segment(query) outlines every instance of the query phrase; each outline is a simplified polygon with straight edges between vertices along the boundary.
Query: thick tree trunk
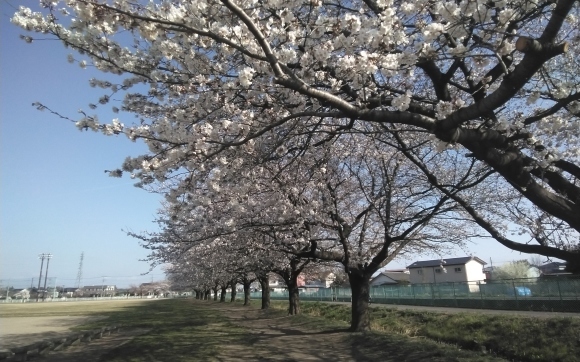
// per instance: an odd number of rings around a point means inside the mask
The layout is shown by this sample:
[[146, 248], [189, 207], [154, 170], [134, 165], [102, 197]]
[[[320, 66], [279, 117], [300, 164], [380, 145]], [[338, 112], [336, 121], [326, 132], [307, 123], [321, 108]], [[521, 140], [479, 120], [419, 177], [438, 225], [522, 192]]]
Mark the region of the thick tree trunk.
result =
[[370, 330], [370, 314], [369, 307], [370, 285], [370, 276], [365, 273], [356, 273], [354, 272], [349, 274], [349, 279], [352, 293], [351, 322], [350, 331], [360, 332]]
[[289, 298], [288, 315], [295, 315], [300, 314], [300, 305], [298, 283], [298, 277], [302, 271], [304, 267], [308, 262], [303, 263], [300, 267], [300, 258], [295, 258], [290, 261], [289, 267], [276, 271], [283, 279], [286, 284], [289, 294]]
[[244, 280], [243, 284], [244, 292], [244, 306], [248, 306], [250, 303], [251, 298], [250, 294], [250, 290], [251, 282], [249, 281]]
[[225, 302], [227, 290], [227, 287], [225, 286], [221, 286], [220, 302], [222, 303]]
[[216, 301], [218, 300], [218, 286], [215, 286], [217, 287], [213, 288], [214, 295], [213, 300]]
[[260, 278], [259, 279], [262, 291], [262, 302], [261, 309], [268, 309], [270, 305], [270, 296], [269, 281], [269, 277], [266, 273], [266, 275]]
[[195, 293], [195, 299], [199, 300], [201, 298], [200, 295], [200, 291], [196, 290], [194, 291]]
[[297, 278], [299, 274], [295, 274], [290, 277], [290, 279], [286, 281], [288, 289], [289, 295], [289, 304], [288, 315], [296, 315], [300, 314], [300, 308], [299, 291], [297, 282]]
[[232, 292], [231, 293], [231, 297], [230, 302], [235, 302], [237, 293], [237, 291], [236, 287], [237, 283], [233, 282], [231, 284], [231, 288]]
[[204, 293], [204, 300], [209, 300], [210, 298], [211, 291], [210, 290], [206, 290]]

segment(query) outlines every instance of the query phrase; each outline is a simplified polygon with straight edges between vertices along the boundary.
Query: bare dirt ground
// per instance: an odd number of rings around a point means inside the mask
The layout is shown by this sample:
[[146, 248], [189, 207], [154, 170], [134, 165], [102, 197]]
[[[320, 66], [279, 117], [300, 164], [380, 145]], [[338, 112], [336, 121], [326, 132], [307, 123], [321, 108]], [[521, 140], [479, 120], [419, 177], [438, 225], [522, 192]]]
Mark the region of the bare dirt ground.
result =
[[74, 327], [99, 318], [100, 317], [74, 316], [51, 316], [47, 317], [38, 316], [34, 317], [26, 317], [0, 318], [0, 349], [11, 348], [21, 346], [48, 339], [67, 335], [71, 333], [70, 328]]
[[89, 343], [83, 343], [75, 346], [71, 346], [63, 350], [49, 352], [47, 355], [38, 357], [36, 360], [44, 362], [98, 362], [103, 361], [103, 356], [110, 351], [127, 343], [137, 336], [148, 332], [148, 329], [132, 329], [128, 330], [121, 330], [120, 332], [94, 340]]

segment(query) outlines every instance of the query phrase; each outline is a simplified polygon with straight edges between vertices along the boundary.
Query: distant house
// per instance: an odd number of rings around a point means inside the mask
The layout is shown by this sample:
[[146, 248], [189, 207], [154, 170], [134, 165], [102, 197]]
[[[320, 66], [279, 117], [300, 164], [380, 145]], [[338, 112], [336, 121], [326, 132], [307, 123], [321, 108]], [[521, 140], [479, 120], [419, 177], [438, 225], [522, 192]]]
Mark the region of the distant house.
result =
[[85, 286], [82, 288], [83, 296], [87, 297], [104, 296], [112, 296], [116, 294], [117, 289], [115, 285], [96, 285], [92, 286]]
[[[486, 279], [483, 268], [486, 263], [478, 257], [471, 256], [466, 257], [418, 261], [408, 266], [410, 274], [410, 284], [435, 283], [468, 282], [475, 286]], [[474, 291], [479, 288], [470, 286], [470, 290]]]
[[164, 296], [169, 293], [170, 286], [168, 282], [162, 281], [157, 282], [143, 283], [139, 285], [138, 289], [138, 293], [142, 296]]
[[388, 285], [405, 284], [410, 284], [410, 272], [406, 269], [401, 270], [386, 270], [381, 272], [373, 278], [371, 279], [370, 284], [373, 287]]
[[309, 293], [313, 293], [317, 292], [322, 289], [326, 289], [330, 288], [326, 286], [326, 284], [319, 281], [312, 281], [314, 282], [307, 283], [304, 285], [298, 287], [298, 288], [300, 292]]
[[270, 291], [277, 293], [279, 293], [284, 292], [287, 288], [286, 284], [285, 283], [282, 279], [281, 277], [276, 274], [271, 273], [269, 277], [269, 287]]
[[325, 287], [328, 288], [333, 284], [336, 279], [336, 275], [332, 272], [325, 272], [320, 275], [320, 282], [324, 283]]
[[28, 300], [30, 297], [30, 291], [27, 289], [16, 289], [15, 288], [14, 293], [12, 296], [13, 299], [17, 299]]
[[541, 278], [542, 277], [550, 277], [567, 275], [571, 275], [572, 273], [566, 271], [566, 263], [562, 262], [551, 262], [549, 263], [538, 266], [540, 273]]
[[65, 297], [82, 296], [82, 288], [66, 287], [61, 289], [61, 294], [64, 298]]

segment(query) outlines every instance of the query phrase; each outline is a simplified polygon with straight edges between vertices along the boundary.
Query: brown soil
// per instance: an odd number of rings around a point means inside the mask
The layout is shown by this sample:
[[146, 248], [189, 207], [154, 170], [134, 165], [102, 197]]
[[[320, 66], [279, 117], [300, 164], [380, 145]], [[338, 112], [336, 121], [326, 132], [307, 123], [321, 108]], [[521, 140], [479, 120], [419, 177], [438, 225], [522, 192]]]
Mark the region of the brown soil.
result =
[[101, 361], [101, 357], [106, 353], [130, 341], [135, 337], [141, 334], [147, 333], [149, 329], [132, 329], [128, 330], [122, 330], [118, 332], [99, 339], [93, 340], [89, 343], [82, 343], [78, 345], [69, 347], [60, 351], [50, 351], [47, 355], [38, 357], [34, 360], [45, 362], [96, 362]]
[[101, 317], [74, 316], [55, 316], [43, 317], [35, 316], [33, 317], [22, 317], [0, 318], [0, 349], [6, 349], [31, 344], [40, 341], [57, 337], [66, 336], [71, 333], [70, 328], [99, 319]]

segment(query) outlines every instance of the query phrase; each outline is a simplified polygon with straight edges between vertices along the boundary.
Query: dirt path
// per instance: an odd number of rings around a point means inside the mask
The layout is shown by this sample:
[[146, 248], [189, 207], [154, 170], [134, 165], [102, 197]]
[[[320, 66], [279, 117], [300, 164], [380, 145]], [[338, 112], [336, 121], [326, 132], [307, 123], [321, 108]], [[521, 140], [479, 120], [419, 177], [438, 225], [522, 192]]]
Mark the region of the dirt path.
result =
[[[176, 325], [175, 330], [168, 331], [167, 326], [148, 328], [123, 328], [121, 331], [87, 343], [82, 343], [32, 359], [41, 362], [104, 362], [112, 360], [119, 361], [210, 361], [223, 362], [256, 361], [291, 362], [355, 361], [408, 362], [430, 361], [437, 362], [460, 361], [501, 361], [487, 356], [480, 359], [481, 355], [458, 350], [453, 347], [395, 335], [381, 335], [350, 333], [346, 331], [346, 327], [326, 327], [318, 325], [318, 319], [286, 316], [279, 311], [265, 311], [236, 304], [195, 301], [188, 301], [187, 309], [191, 314], [183, 326]], [[166, 340], [168, 332], [175, 332]]]
[[[405, 361], [409, 362], [438, 361], [473, 361], [480, 360], [476, 354], [457, 350], [453, 347], [395, 335], [380, 336], [349, 332], [344, 328], [326, 328], [314, 325], [306, 319], [302, 321], [290, 316], [281, 316], [277, 313], [224, 304], [211, 304], [208, 308], [219, 309], [235, 324], [247, 328], [249, 345], [236, 344], [224, 345], [215, 361], [282, 361], [286, 362], [341, 361], [350, 362], [369, 361], [394, 362]], [[481, 360], [492, 361], [504, 361], [487, 356]]]
[[[233, 323], [248, 329], [252, 342], [250, 346], [240, 345], [233, 345], [225, 346], [218, 359], [224, 361], [244, 360], [267, 361], [352, 361], [350, 345], [344, 342], [345, 329], [318, 331], [314, 331], [302, 325], [292, 323], [291, 317], [269, 316], [265, 311], [243, 308], [230, 308], [224, 307], [225, 314]], [[217, 308], [223, 309], [218, 304]]]

